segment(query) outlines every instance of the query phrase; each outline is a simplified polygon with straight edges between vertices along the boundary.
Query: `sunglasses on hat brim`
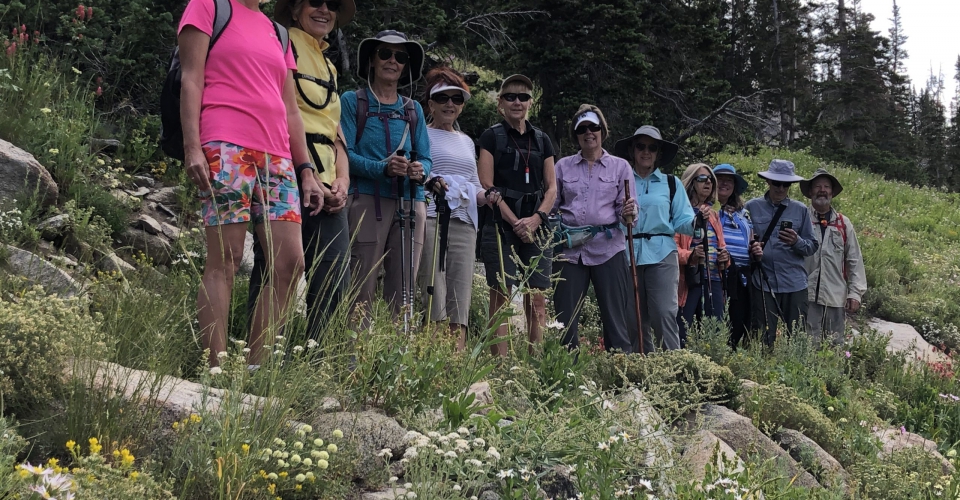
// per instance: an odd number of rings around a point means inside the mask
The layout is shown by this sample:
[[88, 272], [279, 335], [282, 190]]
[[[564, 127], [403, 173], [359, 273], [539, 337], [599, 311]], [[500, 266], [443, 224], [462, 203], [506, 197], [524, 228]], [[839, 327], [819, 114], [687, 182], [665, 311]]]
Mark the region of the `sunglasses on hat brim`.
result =
[[409, 61], [409, 55], [406, 51], [396, 50], [384, 47], [377, 50], [377, 55], [380, 60], [384, 61], [388, 61], [392, 57], [400, 64], [407, 64]]

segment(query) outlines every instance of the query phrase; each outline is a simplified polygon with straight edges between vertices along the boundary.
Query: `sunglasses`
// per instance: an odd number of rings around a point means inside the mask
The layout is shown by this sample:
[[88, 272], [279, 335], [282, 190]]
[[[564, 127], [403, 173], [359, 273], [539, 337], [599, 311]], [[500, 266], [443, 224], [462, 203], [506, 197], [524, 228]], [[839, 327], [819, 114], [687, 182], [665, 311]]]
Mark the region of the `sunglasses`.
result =
[[388, 61], [392, 57], [394, 57], [397, 63], [405, 65], [409, 62], [409, 54], [406, 52], [397, 50], [393, 50], [388, 48], [381, 48], [377, 50], [377, 55], [381, 61]]
[[698, 183], [713, 182], [712, 178], [708, 175], [705, 174], [701, 174], [694, 178], [694, 181]]
[[768, 179], [769, 184], [774, 187], [783, 188], [789, 188], [792, 183], [788, 182], [774, 181], [769, 181]]
[[456, 105], [460, 105], [464, 104], [465, 100], [462, 94], [458, 93], [453, 95], [442, 93], [431, 95], [430, 100], [431, 100], [439, 104], [445, 104], [449, 101], [451, 101]]
[[308, 3], [312, 8], [319, 9], [322, 5], [326, 4], [328, 11], [334, 12], [338, 12], [341, 6], [341, 1], [337, 0], [309, 0]]
[[587, 124], [589, 125], [584, 125], [577, 128], [575, 130], [576, 135], [584, 135], [587, 131], [594, 132], [598, 132], [601, 130], [601, 126], [596, 124]]
[[652, 153], [656, 153], [659, 149], [659, 145], [655, 143], [653, 144], [646, 144], [638, 142], [634, 144], [635, 151], [640, 152], [644, 151], [646, 149]]
[[525, 93], [507, 93], [500, 95], [503, 99], [509, 102], [513, 102], [517, 100], [521, 102], [527, 102], [532, 98], [531, 94]]

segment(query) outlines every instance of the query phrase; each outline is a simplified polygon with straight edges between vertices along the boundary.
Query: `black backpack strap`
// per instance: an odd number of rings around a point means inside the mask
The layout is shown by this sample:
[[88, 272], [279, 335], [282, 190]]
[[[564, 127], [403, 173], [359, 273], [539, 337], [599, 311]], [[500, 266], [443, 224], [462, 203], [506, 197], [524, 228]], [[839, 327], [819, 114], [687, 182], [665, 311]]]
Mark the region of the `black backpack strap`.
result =
[[503, 156], [506, 152], [507, 148], [507, 133], [505, 128], [502, 123], [498, 123], [492, 126], [495, 136], [494, 166], [498, 165]]
[[761, 245], [764, 245], [769, 239], [774, 229], [786, 208], [786, 203], [779, 204], [779, 206], [765, 232], [761, 240]]
[[214, 0], [215, 12], [208, 52], [223, 33], [229, 23], [232, 16], [232, 5], [230, 0]]
[[672, 225], [674, 218], [672, 209], [672, 205], [677, 191], [676, 178], [673, 174], [669, 174], [667, 175], [669, 187], [669, 205], [670, 203], [669, 212], [669, 221]]
[[417, 151], [415, 138], [417, 125], [419, 121], [419, 116], [416, 109], [415, 100], [401, 97], [404, 101], [404, 119], [409, 125], [409, 135], [412, 151]]
[[367, 96], [366, 89], [362, 88], [356, 91], [357, 101], [357, 111], [356, 113], [357, 129], [355, 137], [355, 144], [359, 144], [364, 131], [369, 109], [369, 101]]

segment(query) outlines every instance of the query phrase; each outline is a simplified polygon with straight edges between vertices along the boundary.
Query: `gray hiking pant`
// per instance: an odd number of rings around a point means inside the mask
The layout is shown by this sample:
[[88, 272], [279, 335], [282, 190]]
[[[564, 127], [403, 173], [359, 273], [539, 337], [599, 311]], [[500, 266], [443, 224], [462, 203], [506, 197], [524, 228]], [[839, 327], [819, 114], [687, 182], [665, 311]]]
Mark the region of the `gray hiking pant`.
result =
[[677, 251], [672, 251], [660, 263], [636, 266], [641, 310], [641, 317], [644, 346], [644, 353], [653, 352], [655, 345], [665, 350], [680, 349], [679, 328], [676, 319], [678, 308], [679, 267]]
[[557, 318], [567, 329], [562, 342], [570, 348], [579, 347], [579, 337], [578, 333], [580, 309], [589, 287], [592, 282], [597, 299], [603, 328], [604, 347], [608, 350], [617, 349], [625, 353], [637, 352], [639, 347], [631, 280], [624, 250], [601, 264], [592, 266], [559, 260], [554, 264], [559, 273], [560, 280], [556, 285], [553, 298], [557, 314]]
[[814, 303], [809, 303], [806, 318], [806, 331], [816, 341], [829, 341], [835, 345], [842, 344], [844, 339], [845, 317], [845, 312], [843, 307], [830, 307]]
[[754, 324], [763, 332], [763, 341], [768, 346], [773, 346], [776, 339], [777, 330], [779, 321], [783, 320], [787, 335], [795, 329], [804, 327], [804, 320], [807, 310], [807, 289], [791, 292], [773, 294], [759, 289], [753, 286], [751, 297], [763, 297], [758, 300], [752, 300]]

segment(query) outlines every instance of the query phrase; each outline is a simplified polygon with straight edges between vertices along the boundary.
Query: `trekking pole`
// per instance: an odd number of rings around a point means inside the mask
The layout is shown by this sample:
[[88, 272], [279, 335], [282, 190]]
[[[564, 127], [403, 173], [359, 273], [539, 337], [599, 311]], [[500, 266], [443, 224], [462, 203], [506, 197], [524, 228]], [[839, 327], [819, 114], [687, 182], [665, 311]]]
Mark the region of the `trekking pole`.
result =
[[[409, 183], [410, 209], [409, 213], [410, 221], [410, 238], [409, 261], [408, 261], [410, 281], [409, 279], [408, 311], [409, 319], [412, 323], [413, 317], [414, 290], [415, 286], [415, 260], [416, 250], [415, 246], [416, 232], [416, 212], [415, 208], [417, 189], [421, 182], [410, 178]], [[410, 151], [410, 161], [414, 162], [418, 161], [418, 153], [415, 151]]]
[[[709, 260], [709, 235], [707, 227], [708, 223], [706, 220], [704, 226], [704, 232], [702, 242], [704, 253], [705, 284], [706, 292], [711, 310], [712, 312], [714, 307], [712, 292], [712, 288], [710, 283]], [[706, 315], [706, 309], [704, 306], [704, 315]]]
[[[630, 268], [632, 277], [635, 312], [640, 343], [640, 355], [645, 354], [644, 349], [644, 333], [641, 321], [641, 308], [639, 294], [638, 278], [636, 268], [636, 258], [633, 247], [632, 238], [633, 228], [635, 224], [635, 220], [633, 220], [625, 233], [626, 247], [630, 257]], [[630, 189], [629, 180], [624, 180], [624, 194], [625, 202], [629, 197]]]
[[[426, 313], [427, 317], [426, 322], [428, 324], [432, 317], [432, 309], [434, 300], [438, 261], [440, 252], [440, 243], [441, 225], [444, 217], [444, 213], [449, 210], [444, 195], [435, 193], [433, 189], [428, 188], [433, 194], [436, 216], [436, 225], [434, 238], [430, 285], [427, 286], [428, 302]], [[441, 183], [439, 187], [443, 191], [442, 179], [438, 177], [434, 177], [431, 182], [426, 183], [428, 187], [433, 183]]]
[[[508, 280], [505, 272], [505, 268], [501, 232], [500, 234], [503, 219], [499, 207], [499, 203], [491, 208], [493, 208], [494, 221], [499, 261], [501, 285], [501, 290], [503, 297], [507, 298]], [[508, 336], [512, 341], [512, 324], [509, 319], [507, 320]], [[512, 309], [512, 300], [510, 300], [510, 305]]]
[[[399, 183], [398, 193], [399, 197], [398, 202], [398, 213], [400, 233], [401, 282], [402, 310], [404, 324], [403, 329], [405, 334], [409, 332], [409, 328], [408, 317], [405, 310], [407, 303], [406, 264], [405, 260], [407, 256], [405, 246], [405, 222], [404, 199], [402, 187], [405, 177], [397, 177], [395, 181]], [[395, 154], [405, 157], [405, 151], [399, 149]]]

